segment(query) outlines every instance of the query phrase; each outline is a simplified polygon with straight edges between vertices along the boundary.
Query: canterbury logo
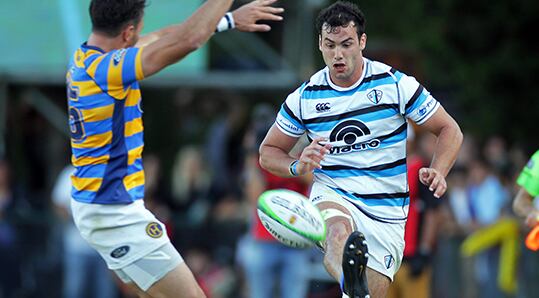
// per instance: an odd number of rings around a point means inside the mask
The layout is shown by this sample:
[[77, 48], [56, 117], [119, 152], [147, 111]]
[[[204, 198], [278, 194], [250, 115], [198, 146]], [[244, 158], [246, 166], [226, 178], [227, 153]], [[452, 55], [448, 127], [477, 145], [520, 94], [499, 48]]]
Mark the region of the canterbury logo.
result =
[[329, 111], [331, 109], [330, 104], [331, 103], [318, 103], [316, 106], [316, 110], [318, 113], [323, 112]]
[[380, 143], [379, 139], [371, 139], [369, 136], [371, 133], [370, 129], [363, 123], [357, 120], [348, 120], [342, 122], [335, 127], [330, 134], [329, 140], [333, 146], [330, 150], [330, 154], [338, 154], [370, 149], [374, 149], [379, 147]]

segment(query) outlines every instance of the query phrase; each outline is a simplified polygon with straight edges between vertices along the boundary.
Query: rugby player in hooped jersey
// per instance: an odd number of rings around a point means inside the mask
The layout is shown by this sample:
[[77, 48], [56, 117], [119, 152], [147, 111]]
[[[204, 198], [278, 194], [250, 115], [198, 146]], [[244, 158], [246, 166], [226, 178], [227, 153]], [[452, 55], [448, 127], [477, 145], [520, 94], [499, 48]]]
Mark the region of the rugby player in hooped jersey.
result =
[[[366, 47], [365, 19], [358, 7], [348, 2], [338, 1], [319, 13], [316, 25], [319, 33], [319, 45], [326, 67], [319, 71], [286, 98], [274, 123], [260, 147], [260, 162], [262, 167], [279, 176], [299, 176], [314, 171], [315, 177], [310, 197], [321, 211], [328, 226], [326, 241], [320, 244], [325, 253], [324, 264], [327, 270], [341, 285], [344, 297], [385, 297], [391, 281], [401, 262], [404, 246], [404, 227], [408, 213], [409, 197], [406, 162], [406, 136], [407, 120], [413, 121], [437, 136], [436, 150], [429, 167], [420, 169], [420, 180], [439, 198], [445, 193], [447, 186], [445, 178], [454, 163], [463, 139], [459, 126], [434, 97], [412, 77], [382, 63], [364, 58], [362, 52]], [[290, 150], [305, 132], [311, 142], [297, 160], [289, 155]]]
[[206, 42], [215, 31], [222, 31], [236, 27], [239, 31], [269, 31], [270, 25], [256, 23], [261, 20], [281, 21], [282, 8], [270, 7], [277, 0], [257, 0], [246, 4], [230, 13], [226, 13], [234, 0], [208, 0], [183, 23], [171, 26], [139, 38], [143, 23], [145, 0], [92, 0], [90, 4], [90, 14], [92, 22], [92, 32], [88, 40], [77, 49], [69, 65], [67, 76], [69, 120], [71, 134], [72, 162], [76, 170], [72, 177], [72, 207], [74, 220], [84, 239], [99, 252], [110, 268], [141, 297], [204, 297], [191, 272], [168, 239], [164, 226], [146, 209], [142, 200], [144, 195], [144, 171], [142, 166], [143, 134], [141, 96], [138, 82], [177, 62]]

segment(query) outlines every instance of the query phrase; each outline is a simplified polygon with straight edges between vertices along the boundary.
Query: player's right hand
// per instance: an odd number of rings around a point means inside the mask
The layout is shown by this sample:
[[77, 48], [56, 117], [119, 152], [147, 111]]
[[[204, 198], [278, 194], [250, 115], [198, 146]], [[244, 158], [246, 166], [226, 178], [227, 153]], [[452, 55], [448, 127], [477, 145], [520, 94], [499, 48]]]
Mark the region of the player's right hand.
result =
[[331, 148], [331, 145], [327, 143], [323, 145], [319, 143], [327, 142], [327, 139], [323, 137], [317, 137], [306, 147], [303, 150], [300, 156], [298, 165], [297, 166], [297, 171], [299, 175], [307, 174], [311, 172], [315, 169], [322, 169], [321, 163], [324, 159], [324, 156], [328, 153]]
[[257, 21], [280, 21], [284, 18], [278, 14], [284, 13], [284, 8], [270, 6], [278, 0], [256, 0], [243, 5], [232, 12], [236, 29], [245, 32], [254, 32], [258, 31], [263, 32], [272, 30], [270, 26], [266, 24], [258, 24]]

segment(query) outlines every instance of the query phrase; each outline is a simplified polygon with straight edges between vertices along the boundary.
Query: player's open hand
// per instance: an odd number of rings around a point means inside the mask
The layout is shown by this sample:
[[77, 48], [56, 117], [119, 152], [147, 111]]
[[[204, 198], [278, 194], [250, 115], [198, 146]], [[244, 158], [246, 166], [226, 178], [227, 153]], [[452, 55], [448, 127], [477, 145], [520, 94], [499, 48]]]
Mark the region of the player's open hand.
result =
[[419, 172], [419, 179], [424, 185], [428, 186], [430, 191], [434, 192], [434, 197], [439, 198], [446, 192], [447, 188], [447, 183], [444, 175], [443, 175], [435, 169], [431, 168], [421, 168]]
[[323, 145], [319, 143], [328, 141], [322, 137], [318, 137], [313, 140], [308, 146], [304, 148], [301, 154], [297, 168], [299, 176], [311, 172], [315, 169], [321, 169], [321, 163], [324, 159], [324, 156], [328, 153], [331, 148], [331, 145], [327, 143]]
[[284, 13], [284, 8], [270, 6], [278, 0], [256, 0], [243, 5], [232, 12], [236, 29], [245, 32], [255, 32], [259, 31], [263, 32], [270, 31], [271, 27], [266, 24], [257, 24], [258, 21], [280, 21], [284, 18], [278, 14]]

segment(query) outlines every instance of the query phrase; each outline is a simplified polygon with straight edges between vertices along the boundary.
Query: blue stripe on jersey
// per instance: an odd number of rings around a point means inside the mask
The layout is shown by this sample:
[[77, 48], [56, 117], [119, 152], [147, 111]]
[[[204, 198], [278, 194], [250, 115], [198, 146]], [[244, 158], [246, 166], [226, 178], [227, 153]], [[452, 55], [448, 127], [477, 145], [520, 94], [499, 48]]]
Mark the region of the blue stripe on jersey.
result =
[[101, 134], [108, 132], [112, 129], [112, 123], [111, 119], [104, 119], [106, 120], [87, 122], [89, 121], [84, 121], [84, 128], [86, 132], [86, 136], [90, 136], [94, 135]]
[[124, 90], [128, 89], [129, 86], [135, 81], [136, 81], [135, 63], [136, 59], [135, 59], [137, 54], [139, 50], [138, 48], [130, 48], [126, 50], [125, 56], [123, 60], [122, 75], [122, 81]]
[[125, 138], [125, 142], [126, 148], [128, 151], [139, 147], [143, 145], [143, 132], [140, 132]]
[[141, 113], [138, 107], [139, 106], [131, 106], [125, 108], [124, 113], [125, 121], [128, 122], [133, 121], [133, 120], [141, 117]]
[[[85, 191], [81, 190], [81, 191], [78, 190], [74, 187], [72, 187], [72, 192], [71, 190], [72, 197], [77, 198], [75, 199], [79, 202], [88, 203], [93, 203], [96, 193], [92, 191]], [[105, 203], [107, 202], [102, 202]]]
[[114, 102], [110, 96], [103, 93], [99, 93], [101, 94], [97, 94], [88, 96], [79, 96], [77, 101], [70, 101], [70, 105], [78, 109], [89, 109], [98, 108], [110, 105], [114, 103]]
[[98, 53], [96, 53], [87, 57], [84, 61], [85, 68], [88, 69], [93, 62], [99, 57], [102, 55]]
[[393, 68], [392, 71], [392, 72], [397, 79], [397, 81], [401, 81], [400, 80], [403, 76], [404, 74], [402, 72], [395, 70], [393, 72]]
[[404, 131], [399, 133], [383, 140], [381, 143], [379, 148], [385, 148], [390, 146], [399, 142], [405, 141], [407, 137], [407, 132], [406, 130]]
[[115, 102], [115, 106], [113, 116], [112, 142], [110, 150], [110, 158], [106, 168], [101, 187], [97, 192], [93, 201], [93, 203], [131, 203], [133, 199], [126, 190], [122, 180], [127, 174], [127, 165], [128, 157], [124, 134], [124, 129], [125, 125], [124, 120], [124, 115], [123, 111], [125, 102], [124, 100], [119, 100]]
[[332, 90], [308, 90], [307, 88], [301, 93], [301, 98], [308, 99], [321, 99], [341, 97], [346, 96], [350, 96], [358, 92], [363, 91], [383, 85], [391, 84], [395, 84], [394, 78], [386, 76], [380, 79], [373, 80], [365, 84], [361, 84], [355, 88], [350, 90], [344, 91], [339, 91], [331, 89]]
[[331, 188], [341, 195], [346, 197], [353, 201], [360, 201], [366, 205], [371, 207], [380, 206], [384, 206], [401, 207], [409, 205], [409, 196], [404, 197], [400, 198], [384, 198], [368, 199], [354, 196], [354, 195], [343, 191], [339, 189]]
[[105, 172], [106, 168], [106, 164], [97, 164], [95, 165], [78, 166], [75, 171], [74, 176], [81, 178], [102, 178]]
[[280, 111], [279, 109], [279, 114], [280, 114], [294, 125], [297, 127], [302, 128], [303, 128], [303, 125], [298, 122], [298, 121], [294, 119], [296, 117], [292, 115], [290, 115], [285, 111], [284, 104], [281, 107]]
[[[95, 164], [97, 165], [78, 166], [75, 172], [74, 176], [81, 178], [103, 178], [106, 170], [106, 164]], [[143, 165], [142, 158], [138, 158], [135, 162], [127, 167], [127, 175], [129, 175], [140, 171], [143, 169]]]
[[135, 187], [129, 190], [128, 192], [129, 194], [134, 200], [143, 199], [144, 195], [144, 185], [140, 185], [140, 186]]
[[385, 110], [380, 110], [372, 112], [365, 114], [356, 115], [352, 117], [340, 119], [333, 121], [318, 123], [306, 123], [305, 125], [308, 130], [317, 131], [315, 132], [324, 131], [328, 131], [332, 129], [340, 122], [346, 119], [356, 119], [363, 122], [368, 122], [375, 121], [392, 117], [399, 114], [398, 110], [392, 109], [383, 109]]
[[413, 110], [417, 109], [419, 106], [423, 104], [428, 97], [428, 94], [424, 89], [417, 99], [410, 107], [406, 109], [406, 114], [410, 114]]
[[143, 163], [142, 158], [137, 158], [134, 163], [130, 165], [128, 165], [127, 175], [131, 175], [132, 174], [140, 171], [143, 170]]
[[389, 177], [398, 175], [406, 173], [406, 168], [407, 170], [406, 163], [392, 168], [379, 170], [354, 169], [327, 170], [315, 169], [314, 173], [320, 173], [325, 175], [331, 178], [345, 178], [354, 177], [367, 176], [376, 178], [383, 177]]
[[107, 93], [108, 89], [108, 74], [109, 66], [111, 58], [112, 55], [108, 54], [110, 55], [104, 55], [106, 56], [102, 59], [97, 67], [95, 74], [95, 81], [100, 88]]
[[73, 155], [77, 158], [84, 157], [100, 157], [109, 154], [110, 148], [111, 150], [111, 146], [112, 145], [108, 144], [102, 147], [90, 148], [72, 148]]

